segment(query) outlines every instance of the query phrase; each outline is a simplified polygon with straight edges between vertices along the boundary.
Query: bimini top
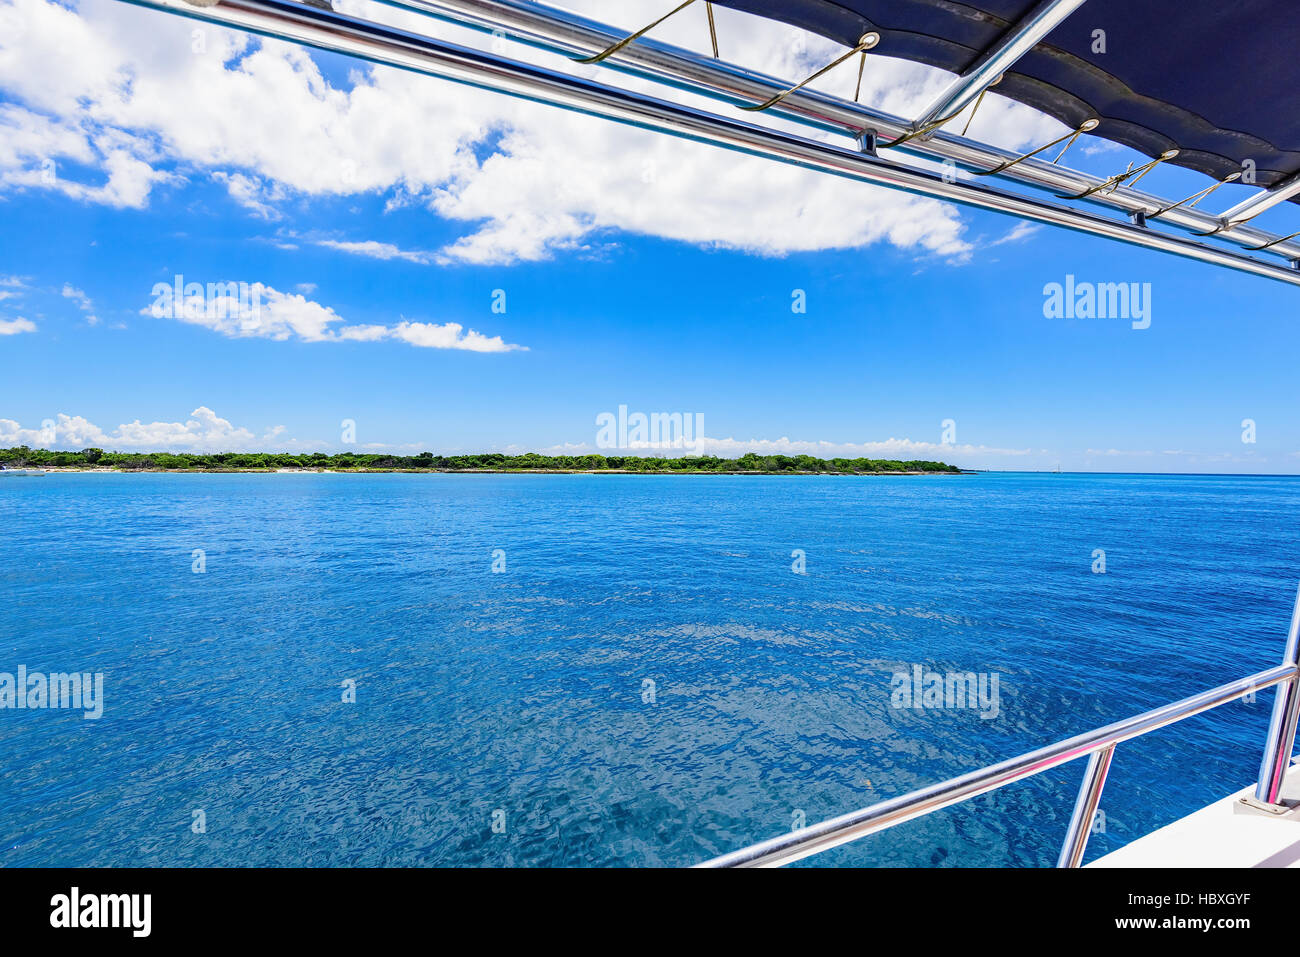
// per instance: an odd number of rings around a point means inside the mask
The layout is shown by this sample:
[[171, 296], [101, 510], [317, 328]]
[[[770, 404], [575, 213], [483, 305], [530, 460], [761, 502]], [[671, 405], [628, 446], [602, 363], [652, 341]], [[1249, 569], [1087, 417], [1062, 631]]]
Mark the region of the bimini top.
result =
[[[1300, 23], [1293, 0], [1088, 0], [1007, 71], [995, 91], [1043, 112], [1074, 128], [1093, 116], [1101, 121], [1093, 133], [1155, 157], [1173, 148], [1181, 151], [1170, 162], [1222, 179], [1253, 161], [1257, 184], [1270, 188], [1300, 170], [1300, 110], [1294, 100], [1300, 85]], [[1040, 6], [1033, 0], [713, 0], [721, 5], [801, 27], [851, 47], [872, 30], [882, 37], [871, 53], [913, 60], [959, 74], [967, 73], [995, 43]]]
[[[1288, 75], [1300, 71], [1300, 28], [1276, 0], [1239, 0], [1222, 13], [1212, 0], [856, 0], [710, 0], [704, 4], [712, 54], [666, 44], [647, 34], [697, 0], [656, 0], [654, 21], [611, 26], [534, 0], [382, 0], [402, 10], [492, 33], [588, 65], [603, 64], [726, 104], [724, 113], [579, 76], [571, 66], [545, 66], [513, 59], [504, 51], [461, 46], [423, 32], [333, 11], [324, 0], [127, 0], [133, 3], [554, 106], [862, 182], [1066, 228], [1300, 286], [1300, 230], [1284, 236], [1252, 225], [1254, 217], [1300, 195], [1300, 111], [1288, 110], [1273, 90], [1292, 95]], [[722, 58], [713, 13], [713, 3], [814, 30], [848, 48], [806, 78], [769, 76]], [[931, 64], [957, 75], [918, 116], [894, 116], [860, 101], [830, 94], [809, 84], [853, 58], [861, 78], [879, 53]], [[976, 115], [985, 92], [1000, 80], [999, 91], [1063, 121], [1068, 131], [1024, 153], [969, 139], [951, 121]], [[1108, 175], [1073, 169], [1061, 163], [1072, 144], [1085, 134], [1105, 136], [1153, 157]], [[1209, 174], [1213, 181], [1186, 198], [1172, 200], [1137, 189], [1147, 172], [1168, 161]], [[775, 117], [851, 139], [850, 145], [750, 121], [768, 109]], [[1211, 212], [1213, 192], [1230, 183], [1253, 188], [1224, 212]]]

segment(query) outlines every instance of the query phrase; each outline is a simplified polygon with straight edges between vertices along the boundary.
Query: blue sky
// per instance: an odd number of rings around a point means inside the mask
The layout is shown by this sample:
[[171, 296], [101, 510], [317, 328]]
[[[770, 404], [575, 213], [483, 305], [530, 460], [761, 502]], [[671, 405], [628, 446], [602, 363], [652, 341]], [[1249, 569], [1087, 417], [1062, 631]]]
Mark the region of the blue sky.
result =
[[[431, 79], [397, 75], [213, 31], [195, 56], [191, 24], [104, 0], [63, 8], [36, 0], [0, 0], [0, 24], [22, 22], [26, 37], [0, 43], [0, 277], [0, 355], [0, 443], [16, 444], [53, 419], [67, 444], [193, 448], [342, 449], [340, 422], [355, 420], [358, 447], [412, 451], [595, 450], [597, 414], [618, 409], [698, 413], [717, 453], [772, 450], [940, 458], [972, 468], [1300, 472], [1294, 365], [1300, 350], [1295, 288], [1055, 229], [1016, 230], [1017, 221], [839, 182], [823, 188], [809, 174], [633, 131], [594, 132], [595, 122], [529, 104], [496, 105]], [[256, 282], [276, 294], [275, 325], [240, 330], [149, 315], [153, 285], [180, 275], [199, 282]], [[1150, 283], [1151, 327], [1135, 330], [1125, 318], [1045, 319], [1043, 287], [1070, 274], [1081, 281]], [[67, 16], [108, 32], [112, 53], [76, 70], [30, 64]], [[1002, 101], [985, 136], [1029, 147], [1053, 137], [1051, 122]], [[1171, 168], [1146, 178], [1152, 191], [1179, 198], [1205, 185], [1197, 174]], [[1096, 147], [1071, 154], [1072, 163], [1101, 172], [1120, 170], [1133, 154]], [[898, 84], [921, 101], [943, 76], [900, 63]], [[785, 49], [734, 15], [755, 55]], [[1272, 211], [1260, 225], [1293, 232], [1294, 208]], [[1206, 207], [1227, 208], [1247, 191], [1226, 186]], [[941, 445], [942, 422], [955, 422], [955, 445]], [[1254, 420], [1257, 441], [1243, 443], [1243, 419]], [[806, 293], [806, 313], [791, 311], [794, 290]], [[788, 56], [825, 57], [815, 43]], [[38, 175], [53, 156], [55, 183]]]

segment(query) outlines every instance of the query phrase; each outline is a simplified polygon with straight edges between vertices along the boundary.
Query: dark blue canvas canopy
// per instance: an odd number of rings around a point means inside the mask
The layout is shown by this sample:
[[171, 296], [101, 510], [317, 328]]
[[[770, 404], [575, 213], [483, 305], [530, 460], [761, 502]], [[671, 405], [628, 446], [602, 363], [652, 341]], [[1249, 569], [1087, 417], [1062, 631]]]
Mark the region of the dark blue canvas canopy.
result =
[[[1300, 18], [1295, 0], [1088, 0], [1006, 73], [996, 91], [1076, 127], [1091, 116], [1101, 119], [1095, 133], [1154, 157], [1174, 147], [1181, 152], [1172, 162], [1221, 179], [1253, 160], [1257, 185], [1269, 187], [1300, 170], [1300, 112], [1295, 102], [1300, 83]], [[1038, 4], [1029, 0], [713, 0], [721, 5], [798, 26], [852, 47], [867, 31], [878, 31], [882, 39], [871, 53], [914, 60], [961, 75]]]

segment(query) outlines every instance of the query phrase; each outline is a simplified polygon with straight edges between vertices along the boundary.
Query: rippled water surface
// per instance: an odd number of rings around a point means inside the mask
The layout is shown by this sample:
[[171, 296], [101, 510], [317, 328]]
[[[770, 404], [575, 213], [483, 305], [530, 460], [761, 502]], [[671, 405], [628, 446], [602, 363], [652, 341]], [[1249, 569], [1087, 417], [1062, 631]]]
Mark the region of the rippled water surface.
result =
[[[871, 478], [409, 475], [103, 475], [0, 478], [0, 670], [103, 672], [106, 710], [98, 722], [66, 710], [0, 710], [0, 865], [683, 865], [985, 765], [1277, 663], [1300, 571], [1300, 480], [1287, 478], [1028, 475]], [[1256, 770], [1272, 692], [1119, 747], [1103, 803], [1106, 827], [1090, 844], [1090, 859], [1249, 782]], [[1053, 864], [1082, 769], [1078, 763], [826, 854], [808, 863], [929, 866]], [[891, 708], [891, 675], [912, 667], [999, 675], [999, 711]], [[1107, 574], [1092, 574], [1094, 549], [1105, 549]], [[792, 572], [793, 550], [806, 553], [806, 575]], [[194, 549], [205, 551], [206, 572], [192, 572]], [[505, 551], [505, 572], [492, 573], [493, 550]], [[206, 814], [206, 834], [191, 830], [196, 809]], [[342, 702], [346, 680], [355, 681], [356, 703]]]

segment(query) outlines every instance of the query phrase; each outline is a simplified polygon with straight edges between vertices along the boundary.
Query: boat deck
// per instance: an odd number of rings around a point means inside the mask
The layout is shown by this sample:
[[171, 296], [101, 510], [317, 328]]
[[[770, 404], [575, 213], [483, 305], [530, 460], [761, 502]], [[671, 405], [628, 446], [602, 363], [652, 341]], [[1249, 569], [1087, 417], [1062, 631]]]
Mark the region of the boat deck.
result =
[[1149, 834], [1087, 865], [1091, 867], [1154, 867], [1165, 868], [1198, 867], [1254, 868], [1300, 867], [1300, 766], [1291, 765], [1282, 790], [1282, 802], [1295, 806], [1291, 813], [1274, 817], [1241, 808], [1241, 798], [1253, 796], [1254, 786], [1248, 787]]

